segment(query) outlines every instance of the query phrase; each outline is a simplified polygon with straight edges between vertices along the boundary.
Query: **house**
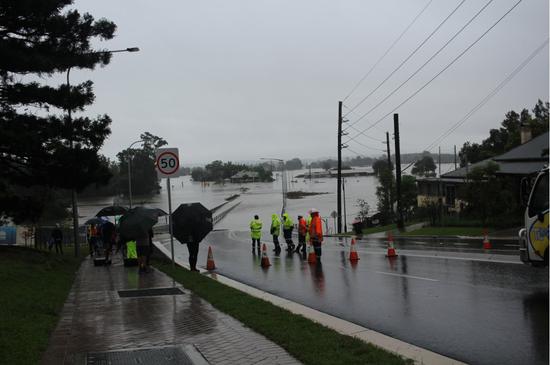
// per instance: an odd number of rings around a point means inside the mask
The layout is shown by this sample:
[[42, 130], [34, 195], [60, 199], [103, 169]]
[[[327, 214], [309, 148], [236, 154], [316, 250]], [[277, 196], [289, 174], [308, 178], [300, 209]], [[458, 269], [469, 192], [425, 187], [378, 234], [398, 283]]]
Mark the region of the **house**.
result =
[[483, 166], [490, 162], [496, 163], [499, 167], [497, 176], [505, 176], [512, 177], [518, 192], [520, 184], [522, 178], [531, 177], [543, 168], [548, 165], [549, 132], [547, 132], [532, 139], [522, 133], [522, 144], [501, 155], [469, 165], [441, 175], [439, 178], [417, 178], [418, 189], [417, 202], [419, 207], [427, 206], [430, 202], [437, 203], [441, 197], [442, 205], [450, 212], [459, 212], [462, 208], [464, 202], [457, 197], [458, 188], [467, 182], [467, 176], [470, 170], [474, 168]]
[[233, 183], [243, 183], [254, 182], [259, 181], [259, 173], [254, 171], [249, 171], [243, 170], [232, 176], [231, 175], [230, 181]]

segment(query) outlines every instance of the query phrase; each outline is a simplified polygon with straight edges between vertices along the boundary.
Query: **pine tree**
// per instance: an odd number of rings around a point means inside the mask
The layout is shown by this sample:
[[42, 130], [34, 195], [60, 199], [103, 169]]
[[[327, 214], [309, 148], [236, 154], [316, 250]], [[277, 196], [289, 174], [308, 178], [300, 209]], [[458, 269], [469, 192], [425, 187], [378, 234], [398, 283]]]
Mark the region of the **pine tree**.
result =
[[21, 214], [22, 207], [27, 210], [40, 209], [43, 204], [28, 195], [23, 206], [14, 186], [38, 191], [42, 187], [80, 190], [92, 183], [105, 182], [110, 176], [109, 172], [101, 162], [98, 152], [110, 132], [111, 119], [106, 115], [92, 119], [82, 116], [71, 117], [71, 113], [82, 111], [94, 101], [93, 84], [89, 81], [74, 85], [63, 84], [56, 86], [45, 85], [43, 80], [56, 74], [69, 75], [70, 69], [92, 69], [97, 65], [106, 66], [110, 60], [110, 53], [92, 48], [90, 42], [96, 38], [107, 40], [113, 37], [117, 25], [105, 19], [96, 20], [89, 14], [81, 14], [76, 10], [64, 10], [73, 0], [1, 0], [0, 6], [0, 98], [0, 215], [24, 218]]

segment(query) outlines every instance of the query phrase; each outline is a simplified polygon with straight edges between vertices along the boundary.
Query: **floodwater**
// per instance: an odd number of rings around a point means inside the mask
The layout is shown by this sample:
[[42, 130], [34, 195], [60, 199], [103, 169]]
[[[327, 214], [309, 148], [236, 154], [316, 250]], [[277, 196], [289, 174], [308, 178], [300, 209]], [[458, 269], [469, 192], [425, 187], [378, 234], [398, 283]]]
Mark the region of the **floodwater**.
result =
[[[181, 203], [199, 202], [209, 209], [213, 208], [225, 202], [225, 199], [235, 194], [241, 194], [238, 198], [226, 204], [227, 209], [240, 202], [238, 206], [215, 227], [222, 229], [248, 229], [248, 224], [254, 215], [258, 214], [266, 225], [271, 221], [271, 215], [275, 213], [281, 214], [282, 204], [282, 177], [281, 172], [274, 172], [275, 181], [271, 183], [219, 184], [210, 183], [206, 185], [191, 181], [190, 175], [171, 179], [172, 191], [172, 210], [176, 209]], [[324, 193], [319, 195], [306, 196], [300, 199], [286, 199], [286, 210], [295, 221], [298, 215], [304, 215], [309, 209], [314, 208], [320, 211], [321, 216], [326, 220], [326, 233], [334, 233], [334, 219], [330, 218], [332, 212], [336, 210], [337, 200], [337, 179], [333, 178], [305, 179], [298, 179], [294, 176], [306, 173], [310, 170], [304, 170], [287, 171], [288, 191], [298, 191]], [[376, 188], [379, 182], [375, 176], [362, 176], [345, 178], [344, 186], [345, 190], [345, 219], [349, 230], [351, 230], [351, 224], [358, 212], [357, 199], [363, 199], [370, 205], [370, 214], [376, 213]], [[113, 204], [113, 197], [99, 199], [79, 200], [79, 214], [81, 223], [93, 216], [104, 206]], [[161, 208], [168, 212], [168, 202], [166, 186], [166, 180], [162, 179], [161, 184], [161, 193], [152, 197], [145, 197], [133, 196], [133, 205], [143, 205]], [[454, 164], [442, 164], [442, 173], [453, 170]], [[312, 169], [313, 173], [323, 169]]]

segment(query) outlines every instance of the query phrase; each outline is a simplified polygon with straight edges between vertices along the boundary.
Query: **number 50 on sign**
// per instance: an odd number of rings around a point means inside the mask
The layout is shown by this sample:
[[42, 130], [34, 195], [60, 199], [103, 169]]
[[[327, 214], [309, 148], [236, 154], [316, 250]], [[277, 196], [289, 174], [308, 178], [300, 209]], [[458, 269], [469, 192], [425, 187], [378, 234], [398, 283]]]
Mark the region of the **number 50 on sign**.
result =
[[162, 149], [157, 149], [155, 153], [156, 158], [155, 163], [157, 171], [157, 175], [162, 178], [178, 177], [180, 164], [179, 163], [179, 154], [177, 148], [164, 148]]

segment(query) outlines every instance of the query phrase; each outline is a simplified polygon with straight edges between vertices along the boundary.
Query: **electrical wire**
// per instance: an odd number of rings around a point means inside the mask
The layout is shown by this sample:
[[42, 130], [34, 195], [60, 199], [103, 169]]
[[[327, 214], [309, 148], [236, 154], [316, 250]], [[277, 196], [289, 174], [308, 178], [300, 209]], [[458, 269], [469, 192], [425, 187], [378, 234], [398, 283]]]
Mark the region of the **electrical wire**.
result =
[[[451, 134], [462, 125], [476, 112], [480, 109], [494, 96], [510, 81], [537, 55], [548, 45], [549, 41], [547, 38], [537, 49], [531, 53], [527, 59], [526, 59], [509, 75], [496, 87], [479, 103], [473, 108], [461, 119], [450, 128], [437, 138], [429, 145], [423, 149], [429, 151], [436, 145], [442, 141]], [[413, 164], [409, 164], [403, 171], [409, 168]]]
[[356, 84], [343, 100], [346, 101], [356, 90], [361, 84], [372, 72], [385, 57], [401, 39], [417, 20], [425, 11], [434, 0], [430, 0], [416, 16], [408, 26], [404, 30], [385, 52], [376, 62], [370, 69]]
[[377, 108], [392, 96], [423, 69], [423, 68], [442, 52], [450, 43], [484, 11], [494, 0], [490, 0], [463, 26], [441, 47], [423, 64], [411, 75], [384, 98], [368, 111], [359, 117], [353, 124], [357, 123]]
[[[479, 37], [465, 49], [439, 72], [427, 82], [402, 102], [386, 114], [373, 123], [368, 127], [362, 130], [363, 133], [369, 130], [379, 123], [394, 112], [413, 98], [444, 72], [451, 66], [459, 59], [476, 44], [498, 24], [512, 11], [524, 0], [518, 0], [513, 6]], [[345, 141], [346, 143], [357, 138], [359, 134]]]
[[366, 145], [356, 140], [351, 141], [365, 148], [379, 152], [383, 152], [385, 153], [386, 151], [382, 149], [377, 148]]
[[[348, 129], [352, 129], [361, 134], [365, 137], [378, 142], [382, 143], [386, 143], [386, 141], [385, 140], [381, 140], [361, 132], [360, 130], [352, 125], [349, 126], [342, 131], [344, 132]], [[349, 107], [344, 104], [342, 104], [345, 108], [349, 109]], [[354, 114], [356, 114], [356, 112], [351, 112]]]
[[[365, 101], [385, 83], [392, 76], [411, 58], [416, 54], [416, 52], [420, 50], [431, 38], [450, 18], [465, 2], [467, 0], [462, 0], [454, 10], [431, 32], [429, 36], [422, 41], [416, 48], [413, 52], [408, 55], [387, 77], [381, 82], [366, 96], [358, 103], [353, 107], [352, 106], [351, 111], [355, 110], [358, 107]], [[346, 115], [350, 113], [348, 112]]]
[[[423, 150], [429, 151], [439, 143], [441, 142], [455, 131], [461, 126], [503, 88], [537, 56], [549, 43], [549, 39], [548, 38], [540, 45], [521, 63], [487, 95], [462, 118], [443, 133], [425, 148]], [[414, 164], [414, 161], [402, 170], [404, 171]]]

